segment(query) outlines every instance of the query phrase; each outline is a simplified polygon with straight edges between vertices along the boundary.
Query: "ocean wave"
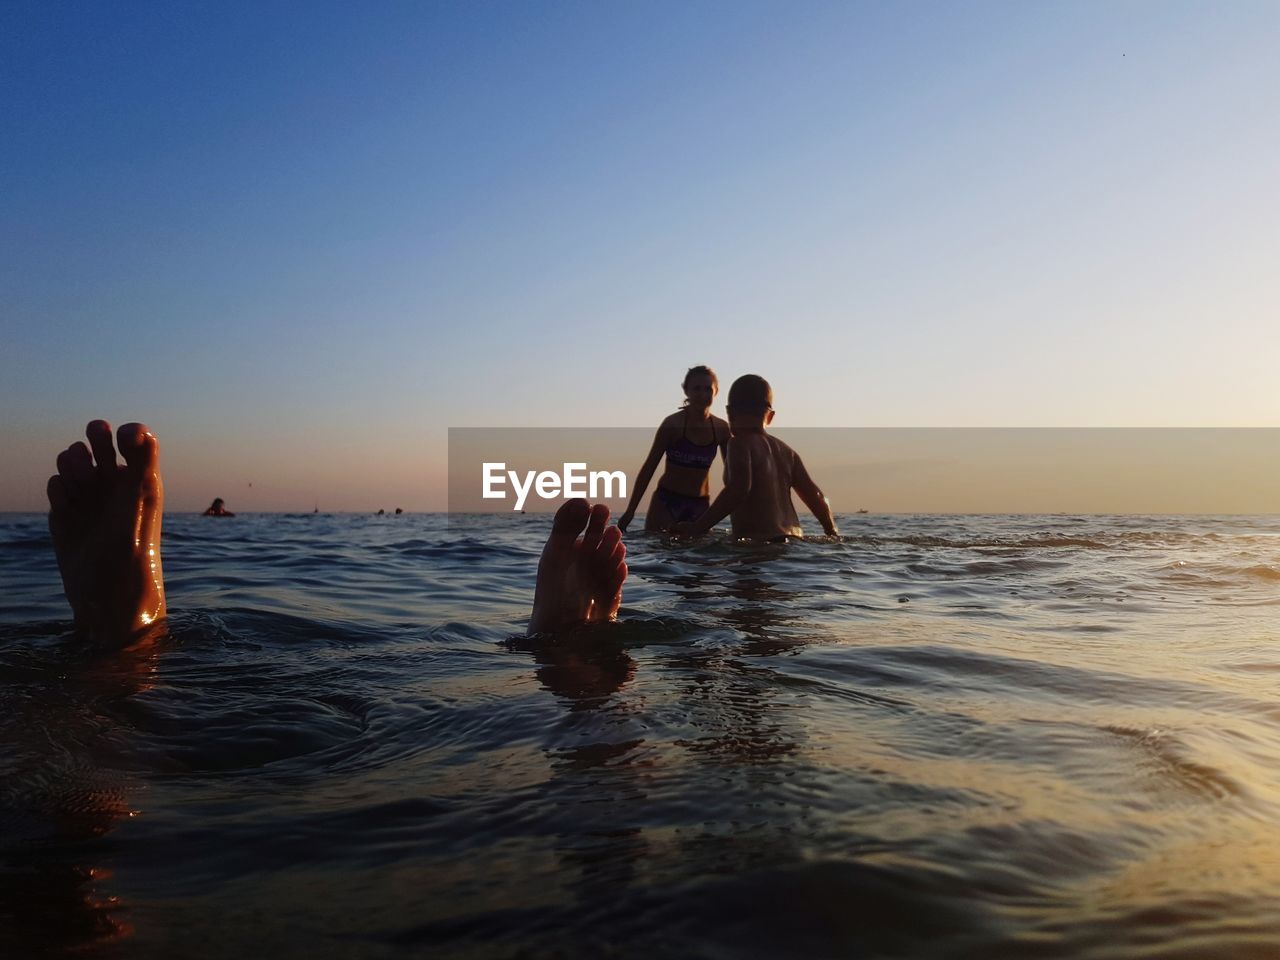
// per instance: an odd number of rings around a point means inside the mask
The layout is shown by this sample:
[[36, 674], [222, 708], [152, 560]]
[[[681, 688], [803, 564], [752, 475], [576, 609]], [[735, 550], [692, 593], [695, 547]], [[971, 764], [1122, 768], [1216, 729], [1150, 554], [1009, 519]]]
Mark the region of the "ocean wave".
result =
[[[0, 817], [6, 845], [46, 880], [71, 859], [87, 872], [54, 892], [13, 881], [2, 889], [12, 911], [54, 902], [48, 930], [99, 922], [87, 905], [114, 894], [122, 916], [136, 895], [138, 948], [198, 954], [213, 937], [251, 953], [286, 932], [292, 945], [373, 955], [403, 947], [473, 955], [661, 955], [1108, 956], [1224, 945], [1242, 953], [1280, 937], [1272, 906], [1280, 878], [1267, 851], [1280, 818], [1280, 711], [1273, 706], [1277, 538], [1240, 520], [1217, 529], [1205, 518], [872, 518], [843, 541], [747, 546], [722, 535], [697, 544], [632, 536], [621, 620], [547, 638], [522, 638], [546, 521], [498, 519], [451, 531], [443, 518], [289, 520], [262, 516], [235, 528], [177, 515], [165, 540], [170, 633], [136, 658], [94, 655], [71, 634], [52, 562], [32, 563], [42, 517], [14, 523], [15, 548], [0, 547], [0, 574], [14, 587], [0, 623]], [[90, 870], [114, 868], [113, 886], [96, 886]]]
[[1241, 575], [1261, 580], [1275, 582], [1280, 580], [1280, 569], [1270, 564], [1264, 565], [1256, 565], [1243, 568], [1239, 571]]

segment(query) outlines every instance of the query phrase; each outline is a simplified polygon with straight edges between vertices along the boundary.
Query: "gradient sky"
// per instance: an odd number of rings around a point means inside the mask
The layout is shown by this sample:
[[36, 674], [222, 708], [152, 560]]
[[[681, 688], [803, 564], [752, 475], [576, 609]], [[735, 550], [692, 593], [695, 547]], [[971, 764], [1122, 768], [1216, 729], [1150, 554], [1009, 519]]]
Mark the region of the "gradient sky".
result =
[[1280, 414], [1280, 3], [1249, 3], [432, 3], [36, 3], [0, 5], [0, 479], [0, 509], [40, 509], [53, 455], [93, 417], [146, 420], [162, 438], [171, 508], [195, 509], [222, 495], [234, 509], [443, 509], [448, 426], [649, 426], [676, 406], [684, 367], [708, 362], [726, 378], [758, 371], [775, 383], [780, 426], [1278, 426]]

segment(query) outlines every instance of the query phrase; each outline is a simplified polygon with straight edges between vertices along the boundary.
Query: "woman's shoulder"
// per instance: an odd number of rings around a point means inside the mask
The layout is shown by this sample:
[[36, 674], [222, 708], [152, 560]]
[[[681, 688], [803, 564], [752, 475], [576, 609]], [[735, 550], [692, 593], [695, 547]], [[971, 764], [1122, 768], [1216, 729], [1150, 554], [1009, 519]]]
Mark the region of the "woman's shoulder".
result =
[[686, 415], [684, 409], [676, 411], [665, 417], [659, 425], [659, 429], [664, 429], [679, 428], [683, 427]]

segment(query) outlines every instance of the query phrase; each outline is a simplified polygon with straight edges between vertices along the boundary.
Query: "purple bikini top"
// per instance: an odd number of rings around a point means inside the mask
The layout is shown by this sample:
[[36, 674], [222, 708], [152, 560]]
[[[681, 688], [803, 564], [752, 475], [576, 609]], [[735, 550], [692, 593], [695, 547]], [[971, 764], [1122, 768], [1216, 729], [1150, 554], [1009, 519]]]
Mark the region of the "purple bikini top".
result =
[[719, 444], [715, 431], [714, 420], [712, 424], [713, 441], [706, 445], [695, 444], [687, 437], [687, 416], [681, 438], [667, 448], [666, 455], [668, 464], [686, 468], [708, 471], [714, 462]]

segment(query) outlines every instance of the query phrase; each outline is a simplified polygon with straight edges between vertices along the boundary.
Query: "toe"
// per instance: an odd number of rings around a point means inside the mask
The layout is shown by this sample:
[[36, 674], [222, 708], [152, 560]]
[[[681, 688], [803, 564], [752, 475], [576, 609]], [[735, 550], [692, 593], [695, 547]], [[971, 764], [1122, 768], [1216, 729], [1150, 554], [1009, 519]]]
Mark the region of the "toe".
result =
[[627, 575], [627, 568], [625, 562], [626, 548], [622, 541], [620, 532], [617, 527], [609, 527], [603, 534], [594, 555], [593, 566], [593, 594], [595, 614], [592, 619], [603, 620], [614, 619], [620, 606], [622, 587]]
[[140, 479], [149, 474], [153, 474], [157, 470], [159, 449], [158, 440], [144, 423], [127, 423], [119, 428], [117, 435], [117, 445], [131, 473], [135, 478]]
[[65, 512], [70, 505], [61, 475], [50, 476], [47, 486], [47, 494], [52, 512], [59, 513]]
[[552, 530], [548, 539], [548, 544], [557, 543], [571, 545], [576, 541], [588, 519], [590, 508], [586, 500], [579, 498], [566, 501], [558, 510], [553, 520]]
[[69, 499], [74, 500], [84, 495], [89, 491], [93, 476], [92, 458], [84, 442], [77, 442], [70, 446], [57, 457], [57, 465], [64, 489]]
[[50, 505], [48, 525], [56, 552], [60, 551], [66, 538], [71, 516], [70, 504], [61, 475], [56, 475], [49, 478], [46, 490]]
[[622, 543], [622, 533], [616, 525], [605, 529], [601, 535], [596, 552], [601, 562], [608, 562], [615, 549]]
[[573, 554], [575, 544], [588, 518], [589, 504], [583, 499], [573, 499], [565, 502], [558, 510], [553, 520], [552, 528], [543, 550], [539, 566], [540, 578], [544, 570], [549, 573], [552, 567], [562, 567], [568, 564]]
[[112, 432], [110, 424], [103, 420], [93, 420], [86, 426], [86, 433], [97, 468], [98, 476], [106, 480], [113, 480], [117, 470], [117, 465], [115, 449], [112, 443]]
[[609, 510], [606, 504], [598, 503], [590, 508], [590, 513], [583, 541], [583, 546], [586, 551], [595, 551], [599, 547], [609, 516]]
[[628, 570], [625, 560], [627, 551], [624, 543], [619, 540], [610, 551], [604, 568], [607, 581], [614, 592], [619, 591], [626, 578]]
[[617, 566], [614, 570], [610, 581], [612, 588], [612, 592], [620, 602], [622, 587], [628, 575], [628, 568], [626, 563], [620, 560]]
[[528, 629], [531, 634], [559, 629], [564, 623], [581, 618], [581, 612], [571, 610], [577, 599], [567, 594], [565, 588], [565, 573], [572, 565], [578, 538], [588, 519], [590, 508], [586, 500], [580, 498], [566, 501], [558, 510], [539, 562], [533, 607]]
[[601, 619], [611, 620], [616, 618], [622, 599], [622, 589], [627, 576], [628, 570], [625, 562], [619, 561], [618, 565], [612, 570], [601, 593], [601, 599], [597, 601], [596, 607]]

